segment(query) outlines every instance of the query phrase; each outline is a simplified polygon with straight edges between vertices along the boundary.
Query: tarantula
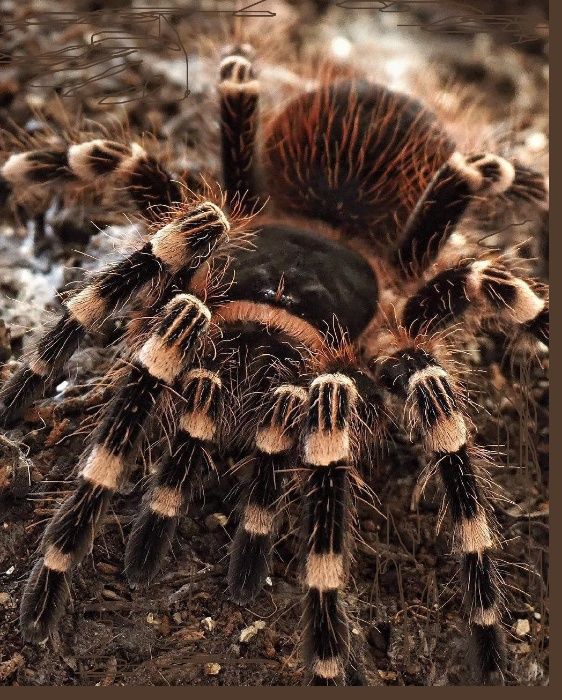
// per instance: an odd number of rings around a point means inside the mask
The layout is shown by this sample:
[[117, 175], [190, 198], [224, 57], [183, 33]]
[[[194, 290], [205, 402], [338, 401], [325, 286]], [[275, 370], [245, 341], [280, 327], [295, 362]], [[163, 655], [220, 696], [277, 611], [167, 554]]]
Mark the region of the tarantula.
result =
[[362, 79], [326, 79], [259, 118], [260, 84], [249, 47], [240, 45], [225, 53], [220, 65], [219, 94], [224, 196], [191, 192], [138, 144], [101, 139], [12, 155], [0, 169], [0, 189], [6, 197], [36, 185], [124, 187], [150, 225], [150, 238], [141, 248], [98, 272], [80, 291], [66, 298], [62, 315], [3, 389], [2, 423], [11, 424], [58, 376], [84, 336], [118, 309], [125, 308], [129, 318], [121, 352], [125, 367], [83, 456], [76, 490], [65, 499], [45, 531], [41, 555], [27, 582], [21, 606], [21, 629], [27, 640], [43, 641], [53, 631], [65, 607], [72, 570], [91, 548], [97, 527], [134, 457], [143, 427], [173, 397], [175, 433], [132, 529], [124, 557], [130, 583], [147, 583], [157, 575], [200, 475], [210, 468], [210, 455], [244, 454], [253, 470], [240, 502], [240, 520], [230, 553], [228, 584], [233, 600], [244, 604], [262, 589], [281, 504], [289, 486], [298, 489], [303, 506], [305, 649], [314, 684], [359, 682], [342, 599], [349, 570], [355, 494], [370, 479], [371, 447], [380, 441], [386, 419], [402, 404], [412, 439], [420, 442], [444, 487], [465, 583], [476, 672], [483, 683], [503, 670], [504, 656], [500, 615], [501, 590], [492, 552], [498, 543], [489, 518], [463, 406], [463, 391], [446, 349], [447, 330], [461, 323], [474, 330], [491, 318], [505, 332], [528, 342], [549, 343], [548, 306], [535, 283], [511, 273], [501, 260], [454, 232], [469, 206], [499, 197], [526, 200], [545, 208], [548, 194], [542, 175], [491, 153], [462, 155], [435, 115], [418, 101]]

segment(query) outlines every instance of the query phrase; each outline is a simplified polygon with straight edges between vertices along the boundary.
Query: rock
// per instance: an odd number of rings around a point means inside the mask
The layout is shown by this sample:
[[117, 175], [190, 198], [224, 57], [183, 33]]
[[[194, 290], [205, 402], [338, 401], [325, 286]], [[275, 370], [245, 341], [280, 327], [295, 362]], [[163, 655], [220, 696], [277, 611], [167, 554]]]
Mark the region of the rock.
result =
[[526, 619], [518, 619], [513, 626], [513, 630], [515, 634], [519, 637], [524, 637], [530, 633], [530, 622]]
[[390, 682], [396, 681], [397, 679], [397, 673], [393, 671], [387, 671], [378, 669], [377, 672], [381, 678], [385, 681]]
[[210, 676], [218, 675], [220, 673], [221, 669], [221, 668], [220, 664], [216, 663], [206, 663], [204, 669], [205, 675]]
[[246, 643], [250, 641], [256, 635], [259, 630], [264, 629], [266, 625], [263, 620], [257, 620], [249, 626], [243, 629], [240, 634], [239, 639], [240, 643]]
[[206, 617], [201, 620], [201, 626], [206, 630], [211, 633], [213, 632], [216, 626], [216, 622], [210, 617]]
[[0, 662], [0, 681], [5, 681], [19, 669], [25, 665], [25, 659], [20, 653], [16, 653], [8, 660]]

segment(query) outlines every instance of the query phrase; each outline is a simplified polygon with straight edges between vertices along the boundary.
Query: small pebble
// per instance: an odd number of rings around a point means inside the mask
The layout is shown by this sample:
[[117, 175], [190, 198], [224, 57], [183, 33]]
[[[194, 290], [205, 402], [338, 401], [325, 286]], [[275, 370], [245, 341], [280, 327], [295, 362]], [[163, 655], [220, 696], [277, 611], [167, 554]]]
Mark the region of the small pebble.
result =
[[251, 626], [244, 628], [241, 632], [238, 640], [242, 643], [247, 643], [256, 636], [257, 632], [256, 628], [252, 624]]
[[209, 632], [213, 632], [214, 628], [215, 630], [216, 625], [215, 621], [210, 617], [206, 617], [201, 620], [201, 626]]
[[518, 619], [513, 627], [514, 633], [519, 637], [523, 637], [530, 633], [530, 622], [526, 619]]
[[254, 637], [255, 637], [258, 631], [265, 628], [265, 622], [262, 620], [257, 620], [252, 624], [241, 631], [239, 639], [240, 643], [246, 643], [250, 641]]
[[216, 663], [209, 663], [205, 664], [205, 674], [209, 676], [219, 675], [221, 668], [220, 664]]

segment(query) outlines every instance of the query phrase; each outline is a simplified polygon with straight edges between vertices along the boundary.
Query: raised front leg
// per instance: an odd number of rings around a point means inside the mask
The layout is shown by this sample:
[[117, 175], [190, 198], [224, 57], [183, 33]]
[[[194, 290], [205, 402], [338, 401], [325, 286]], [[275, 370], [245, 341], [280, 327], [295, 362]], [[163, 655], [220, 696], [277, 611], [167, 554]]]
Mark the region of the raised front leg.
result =
[[247, 47], [235, 47], [223, 59], [220, 66], [220, 80], [219, 85], [222, 165], [224, 186], [231, 206], [239, 206], [243, 211], [250, 212], [257, 202], [259, 192], [256, 171], [256, 146], [259, 100], [259, 82], [256, 77], [249, 55], [251, 49]]

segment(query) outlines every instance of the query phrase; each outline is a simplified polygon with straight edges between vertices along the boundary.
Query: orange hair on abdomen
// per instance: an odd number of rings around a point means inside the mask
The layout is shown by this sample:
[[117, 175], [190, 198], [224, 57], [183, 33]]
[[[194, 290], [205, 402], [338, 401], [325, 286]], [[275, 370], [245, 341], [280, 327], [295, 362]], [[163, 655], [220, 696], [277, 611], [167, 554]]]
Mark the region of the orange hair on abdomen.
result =
[[455, 146], [434, 114], [410, 97], [360, 79], [354, 80], [340, 80], [294, 98], [269, 120], [264, 133], [264, 155], [270, 193], [277, 204], [303, 215], [327, 221], [347, 234], [362, 234], [374, 237], [389, 233], [402, 224], [435, 172], [455, 150]]

